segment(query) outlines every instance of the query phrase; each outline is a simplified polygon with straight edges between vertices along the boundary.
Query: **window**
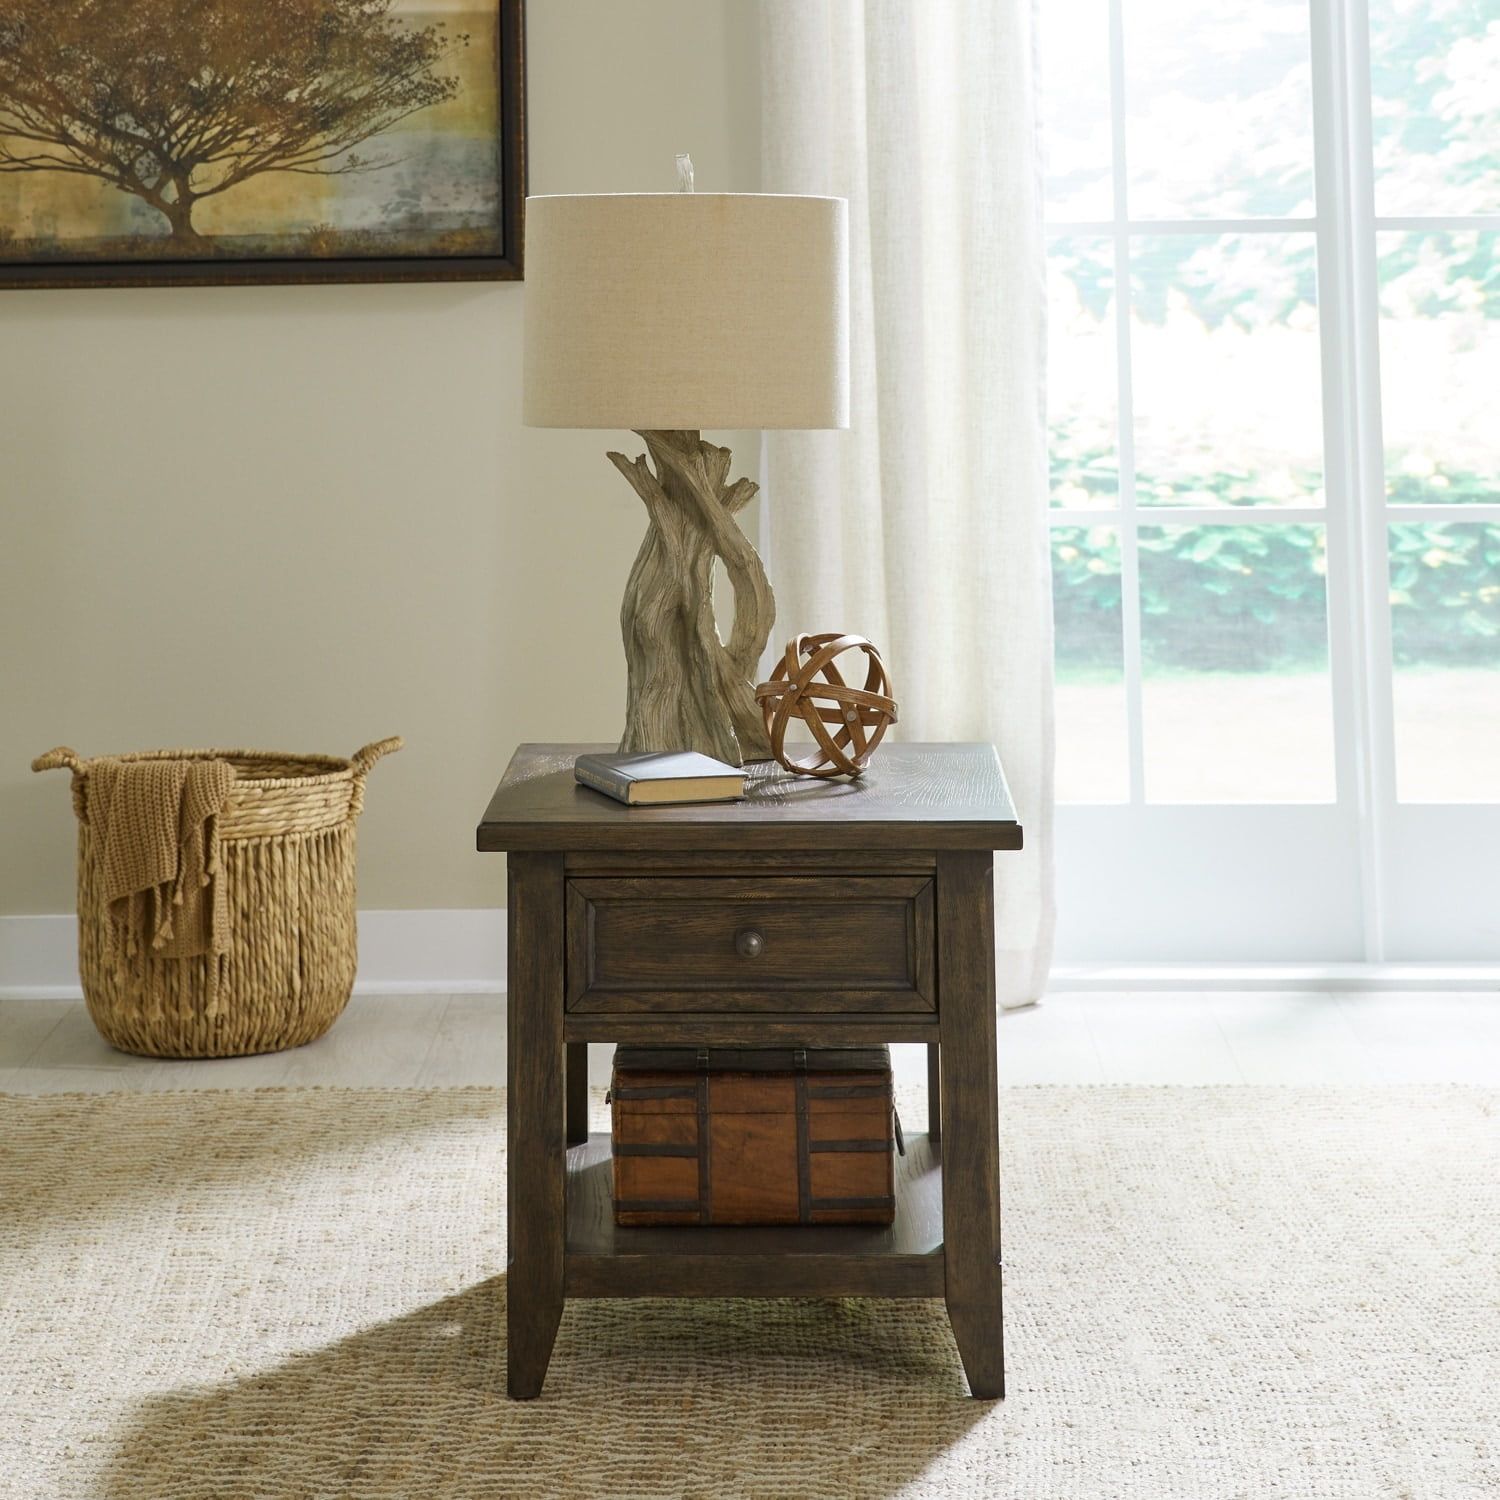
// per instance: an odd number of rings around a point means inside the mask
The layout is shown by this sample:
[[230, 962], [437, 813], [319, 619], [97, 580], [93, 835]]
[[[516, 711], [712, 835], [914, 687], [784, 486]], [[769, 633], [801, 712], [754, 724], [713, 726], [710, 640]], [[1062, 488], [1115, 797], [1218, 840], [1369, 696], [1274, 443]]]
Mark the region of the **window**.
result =
[[[1358, 937], [1333, 942], [1343, 956], [1382, 957], [1402, 925], [1402, 841], [1438, 835], [1402, 810], [1428, 804], [1500, 804], [1500, 80], [1500, 11], [1493, 0], [1273, 0], [1207, 7], [1188, 0], [1047, 0], [1043, 12], [1050, 318], [1049, 397], [1060, 795], [1078, 840], [1096, 850], [1110, 804], [1151, 818], [1161, 875], [1196, 879], [1204, 872], [1193, 839], [1245, 838], [1238, 852], [1258, 861], [1250, 822], [1225, 823], [1223, 809], [1277, 809], [1276, 837], [1316, 838], [1361, 897], [1328, 920], [1359, 910]], [[1464, 943], [1500, 955], [1500, 924], [1475, 911]]]
[[1500, 378], [1500, 15], [1491, 0], [1370, 0], [1371, 108], [1384, 483], [1387, 506], [1396, 776], [1399, 798], [1415, 802], [1500, 801], [1500, 426], [1496, 420]]

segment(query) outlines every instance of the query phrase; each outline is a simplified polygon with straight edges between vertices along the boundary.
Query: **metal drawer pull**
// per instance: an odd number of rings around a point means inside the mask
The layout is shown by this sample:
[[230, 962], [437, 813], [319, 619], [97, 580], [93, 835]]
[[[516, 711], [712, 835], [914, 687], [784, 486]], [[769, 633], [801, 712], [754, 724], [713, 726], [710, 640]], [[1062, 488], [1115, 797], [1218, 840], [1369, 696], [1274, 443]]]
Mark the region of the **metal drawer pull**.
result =
[[765, 947], [765, 939], [759, 931], [747, 928], [738, 932], [735, 938], [735, 949], [742, 957], [755, 958], [761, 955]]

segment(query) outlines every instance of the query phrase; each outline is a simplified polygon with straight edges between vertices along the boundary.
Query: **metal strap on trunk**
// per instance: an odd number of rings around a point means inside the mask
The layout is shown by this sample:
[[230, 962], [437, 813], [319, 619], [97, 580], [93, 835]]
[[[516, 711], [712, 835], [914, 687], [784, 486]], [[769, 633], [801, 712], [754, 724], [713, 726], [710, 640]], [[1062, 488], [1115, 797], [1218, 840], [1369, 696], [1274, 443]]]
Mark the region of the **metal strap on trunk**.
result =
[[797, 1048], [794, 1053], [793, 1064], [795, 1093], [798, 1194], [798, 1217], [801, 1224], [810, 1224], [812, 1220], [812, 1205], [810, 1159], [810, 1131], [808, 1101], [807, 1052], [805, 1048]]
[[697, 1082], [697, 1140], [699, 1219], [702, 1224], [710, 1224], [712, 1219], [711, 1202], [712, 1187], [710, 1165], [709, 1122], [709, 1049], [700, 1047], [697, 1054], [698, 1068]]

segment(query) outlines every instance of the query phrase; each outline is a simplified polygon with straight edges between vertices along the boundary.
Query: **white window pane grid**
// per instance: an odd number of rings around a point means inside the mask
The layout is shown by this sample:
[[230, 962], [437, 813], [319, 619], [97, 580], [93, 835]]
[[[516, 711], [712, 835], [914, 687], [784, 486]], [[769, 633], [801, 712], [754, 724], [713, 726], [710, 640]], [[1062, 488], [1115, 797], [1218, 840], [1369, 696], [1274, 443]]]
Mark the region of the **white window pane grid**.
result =
[[1234, 5], [1203, 5], [1200, 0], [1128, 0], [1123, 7], [1121, 78], [1125, 100], [1125, 133], [1129, 144], [1128, 209], [1135, 218], [1304, 216], [1312, 213], [1312, 108], [1308, 14], [1305, 0], [1244, 0]]
[[1307, 233], [1164, 234], [1131, 235], [1131, 373], [1135, 419], [1135, 495], [1141, 506], [1319, 506], [1323, 505], [1321, 399], [1314, 239]]
[[1116, 328], [1113, 239], [1094, 234], [1052, 236], [1049, 241], [1048, 370], [1047, 393], [1052, 505], [1078, 510], [1102, 510], [1115, 508], [1119, 495]]
[[1176, 803], [1329, 802], [1334, 800], [1332, 697], [1329, 673], [1325, 527], [1270, 523], [1258, 511], [1255, 520], [1193, 525], [1141, 525], [1138, 532], [1142, 623], [1144, 763], [1147, 801]]
[[[1332, 797], [1332, 721], [1321, 574], [1313, 614], [1321, 648], [1286, 692], [1253, 639], [1276, 635], [1276, 613], [1289, 607], [1250, 562], [1207, 579], [1212, 589], [1232, 577], [1230, 608], [1206, 657], [1182, 608], [1195, 600], [1193, 556], [1255, 542], [1265, 512], [1275, 528], [1323, 534], [1318, 340], [1312, 270], [1310, 117], [1285, 112], [1250, 154], [1258, 171], [1275, 170], [1287, 191], [1206, 195], [1183, 186], [1188, 177], [1219, 178], [1238, 148], [1200, 158], [1176, 188], [1133, 175], [1126, 151], [1126, 19], [1130, 0], [1110, 0], [1110, 217], [1097, 216], [1097, 177], [1087, 198], [1051, 191], [1052, 353], [1049, 370], [1058, 655], [1059, 796], [1070, 801], [1291, 801]], [[1248, 438], [1278, 427], [1301, 434], [1293, 464], [1263, 445], [1226, 476], [1214, 461], [1228, 418]], [[1302, 52], [1279, 76], [1291, 92], [1307, 89], [1305, 16], [1299, 41], [1286, 42], [1294, 3], [1272, 0], [1270, 20], [1282, 35], [1283, 57]], [[1159, 71], [1197, 67], [1175, 43], [1158, 34], [1146, 65]], [[1196, 115], [1191, 79], [1179, 77], [1177, 105]], [[1303, 166], [1292, 163], [1287, 133], [1300, 137]], [[1231, 331], [1216, 347], [1206, 336], [1210, 323]], [[1154, 550], [1169, 535], [1180, 559]], [[1102, 265], [1105, 244], [1113, 253], [1113, 278]], [[1282, 757], [1279, 748], [1301, 745], [1308, 753]], [[1114, 421], [1113, 455], [1101, 431]], [[1173, 359], [1173, 336], [1191, 354]]]
[[[1271, 526], [1318, 536], [1318, 568], [1326, 571], [1320, 455], [1316, 296], [1281, 296], [1281, 315], [1261, 323], [1263, 369], [1246, 388], [1284, 410], [1257, 410], [1245, 426], [1286, 435], [1285, 462], [1239, 463], [1237, 486], [1202, 463], [1219, 446], [1179, 398], [1209, 388], [1200, 347], [1174, 371], [1169, 337], [1152, 351], [1153, 330], [1132, 304], [1142, 297], [1142, 268], [1170, 266], [1180, 326], [1191, 254], [1173, 239], [1233, 248], [1262, 274], [1241, 278], [1274, 300], [1292, 236], [1301, 238], [1304, 278], [1319, 220], [1310, 213], [1311, 114], [1297, 100], [1310, 98], [1302, 0], [1268, 0], [1237, 13], [1241, 49], [1265, 44], [1223, 111], [1241, 133], [1238, 170], [1225, 169], [1234, 152], [1185, 150], [1186, 129], [1157, 130], [1174, 143], [1172, 179], [1144, 169], [1162, 113], [1198, 117], [1229, 54], [1214, 46], [1190, 47], [1175, 5], [1110, 0], [1110, 149], [1089, 169], [1076, 153], [1069, 167], [1075, 192], [1049, 195], [1053, 235], [1113, 241], [1115, 282], [1132, 294], [1092, 308], [1086, 361], [1058, 360], [1073, 428], [1116, 422], [1113, 464], [1093, 442], [1094, 473], [1080, 483], [1077, 456], [1055, 469], [1052, 518], [1057, 552], [1115, 511], [1109, 566], [1118, 568], [1119, 668], [1060, 657], [1059, 734], [1088, 737], [1090, 755], [1061, 750], [1060, 792], [1066, 800], [1320, 800], [1334, 796], [1329, 655], [1303, 652], [1298, 671], [1248, 671], [1234, 630], [1220, 631], [1219, 649], [1238, 671], [1196, 678], [1172, 659], [1172, 629], [1141, 569], [1141, 541], [1180, 523], [1211, 547], [1209, 528]], [[1473, 3], [1443, 0], [1415, 25], [1458, 35], [1458, 48], [1426, 64], [1418, 106], [1392, 124], [1379, 61], [1375, 65], [1374, 130], [1380, 264], [1394, 672], [1377, 667], [1376, 691], [1386, 695], [1403, 800], [1500, 800], [1499, 725], [1500, 649], [1491, 652], [1491, 620], [1500, 639], [1500, 596], [1482, 582], [1467, 612], [1443, 595], [1444, 629], [1464, 615], [1475, 637], [1464, 660], [1431, 660], [1435, 624], [1400, 598], [1396, 539], [1418, 526], [1453, 526], [1464, 547], [1427, 547], [1428, 560], [1500, 540], [1500, 469], [1485, 419], [1500, 367], [1500, 317], [1478, 318], [1474, 303], [1500, 294], [1486, 246], [1500, 240], [1500, 93], [1465, 89], [1492, 47], [1500, 60], [1500, 19], [1475, 31]], [[1288, 761], [1261, 760], [1258, 788], [1204, 771], [1184, 747], [1203, 718], [1231, 724], [1233, 708], [1216, 705], [1216, 690], [1253, 727], [1282, 719], [1279, 743], [1297, 751]], [[1297, 613], [1294, 635], [1312, 622], [1326, 644], [1329, 608], [1319, 571], [1261, 609]], [[1128, 775], [1101, 760], [1096, 746], [1124, 738]], [[1442, 143], [1430, 127], [1433, 117], [1460, 121], [1462, 140]], [[1381, 0], [1370, 0], [1373, 50], [1383, 47]], [[1293, 101], [1277, 121], [1252, 99]], [[1255, 192], [1232, 185], [1235, 171], [1261, 175]], [[1109, 390], [1109, 314], [1113, 313], [1115, 392]], [[1079, 338], [1076, 297], [1060, 336]], [[1207, 28], [1228, 15], [1187, 6]], [[1100, 183], [1107, 165], [1113, 188], [1105, 218]], [[1198, 275], [1200, 296], [1216, 290], [1213, 272]], [[1467, 771], [1453, 759], [1463, 745], [1475, 748]], [[1059, 640], [1077, 645], [1059, 614]], [[1092, 14], [1100, 0], [1067, 0]], [[1096, 109], [1088, 130], [1100, 141]]]
[[1048, 0], [1040, 9], [1041, 48], [1046, 61], [1042, 74], [1042, 109], [1048, 124], [1045, 138], [1046, 160], [1045, 195], [1048, 220], [1109, 220], [1112, 209], [1109, 0]]
[[1375, 211], [1384, 216], [1419, 215], [1431, 218], [1500, 214], [1500, 96], [1495, 81], [1500, 75], [1500, 14], [1489, 0], [1365, 0], [1369, 30], [1371, 123]]
[[1376, 270], [1379, 286], [1381, 378], [1386, 495], [1394, 504], [1500, 504], [1500, 447], [1496, 434], [1496, 404], [1500, 386], [1500, 233], [1432, 227], [1420, 231], [1376, 232]]
[[1398, 796], [1404, 803], [1500, 802], [1500, 523], [1490, 520], [1437, 521], [1421, 514], [1418, 519], [1391, 522], [1388, 541], [1393, 675], [1393, 712]]
[[1124, 802], [1129, 800], [1129, 732], [1123, 653], [1120, 531], [1107, 517], [1096, 516], [1087, 524], [1054, 525], [1052, 532], [1055, 632], [1056, 786], [1059, 799], [1069, 802]]

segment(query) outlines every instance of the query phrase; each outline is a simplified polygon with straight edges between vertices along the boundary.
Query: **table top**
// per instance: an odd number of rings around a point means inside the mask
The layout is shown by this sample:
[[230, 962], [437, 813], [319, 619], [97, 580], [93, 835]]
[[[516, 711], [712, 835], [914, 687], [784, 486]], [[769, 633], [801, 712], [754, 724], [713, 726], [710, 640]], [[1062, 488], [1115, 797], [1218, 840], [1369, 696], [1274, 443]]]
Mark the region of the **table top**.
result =
[[895, 850], [1020, 849], [1023, 836], [996, 751], [988, 744], [885, 744], [860, 779], [828, 781], [791, 775], [773, 761], [748, 766], [745, 799], [729, 803], [628, 807], [575, 782], [572, 763], [580, 753], [609, 753], [614, 745], [522, 744], [516, 751], [478, 827], [475, 844], [480, 851], [802, 850], [819, 849]]

